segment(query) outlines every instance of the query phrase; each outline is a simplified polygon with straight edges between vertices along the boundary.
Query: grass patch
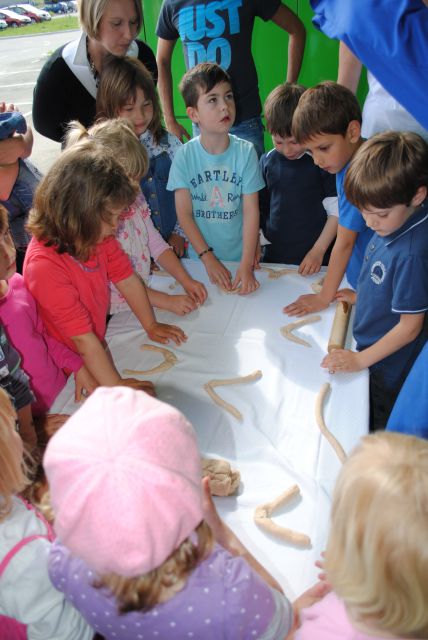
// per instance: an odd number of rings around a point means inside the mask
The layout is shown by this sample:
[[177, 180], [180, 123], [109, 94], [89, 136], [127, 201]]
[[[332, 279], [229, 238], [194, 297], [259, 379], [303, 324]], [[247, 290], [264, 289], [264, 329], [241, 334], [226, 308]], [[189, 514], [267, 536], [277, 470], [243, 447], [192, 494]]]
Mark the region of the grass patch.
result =
[[64, 16], [47, 21], [15, 28], [8, 27], [8, 28], [0, 31], [0, 37], [20, 36], [24, 36], [43, 33], [48, 33], [67, 30], [79, 29], [79, 23], [76, 15]]

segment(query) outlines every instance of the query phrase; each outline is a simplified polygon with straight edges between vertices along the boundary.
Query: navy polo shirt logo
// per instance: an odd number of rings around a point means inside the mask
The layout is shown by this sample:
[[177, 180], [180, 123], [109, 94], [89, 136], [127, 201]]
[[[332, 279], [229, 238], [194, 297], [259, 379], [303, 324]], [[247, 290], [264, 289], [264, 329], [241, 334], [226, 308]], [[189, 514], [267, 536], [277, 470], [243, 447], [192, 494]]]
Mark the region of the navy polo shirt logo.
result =
[[378, 261], [374, 262], [371, 268], [370, 275], [373, 282], [378, 285], [382, 284], [385, 278], [386, 270], [385, 266], [382, 262], [378, 260]]

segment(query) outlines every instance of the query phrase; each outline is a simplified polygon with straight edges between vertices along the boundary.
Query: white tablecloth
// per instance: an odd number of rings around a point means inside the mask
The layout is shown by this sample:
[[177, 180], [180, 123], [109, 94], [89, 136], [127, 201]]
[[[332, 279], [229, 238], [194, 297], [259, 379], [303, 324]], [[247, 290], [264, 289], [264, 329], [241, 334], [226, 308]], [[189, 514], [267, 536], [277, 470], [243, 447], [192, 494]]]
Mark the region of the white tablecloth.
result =
[[[282, 338], [280, 327], [293, 320], [282, 314], [282, 308], [301, 294], [311, 292], [311, 285], [320, 275], [307, 278], [292, 274], [273, 280], [264, 271], [256, 274], [262, 286], [250, 296], [228, 295], [209, 284], [204, 267], [200, 262], [184, 261], [193, 276], [206, 284], [209, 294], [207, 303], [186, 317], [178, 317], [166, 312], [155, 312], [160, 321], [177, 324], [187, 333], [188, 341], [180, 346], [169, 346], [179, 360], [169, 371], [150, 376], [156, 386], [158, 397], [180, 409], [195, 427], [201, 452], [206, 457], [225, 458], [241, 472], [241, 485], [237, 496], [215, 499], [219, 512], [251, 551], [280, 582], [289, 598], [293, 599], [316, 581], [317, 571], [314, 565], [325, 545], [332, 488], [340, 466], [335, 453], [321, 435], [315, 421], [315, 399], [323, 383], [329, 381], [332, 387], [324, 412], [326, 423], [348, 453], [368, 429], [368, 371], [355, 374], [329, 374], [319, 366], [326, 350], [334, 313], [334, 305], [321, 313], [322, 321], [301, 328], [297, 333], [311, 343], [311, 349]], [[131, 311], [118, 314], [109, 323], [107, 340], [118, 369], [149, 369], [162, 361], [158, 354], [138, 349], [148, 338]], [[274, 515], [275, 523], [310, 535], [312, 542], [311, 548], [303, 549], [284, 543], [260, 530], [252, 520], [255, 507], [276, 497], [295, 482], [301, 487], [301, 497]], [[264, 376], [256, 383], [216, 388], [220, 396], [237, 407], [244, 417], [242, 423], [214, 403], [202, 387], [208, 380], [248, 375], [259, 368]], [[73, 401], [74, 383], [71, 379], [54, 404], [51, 411], [70, 413], [77, 408]], [[169, 293], [179, 293], [180, 289], [170, 277], [153, 276], [151, 286]]]

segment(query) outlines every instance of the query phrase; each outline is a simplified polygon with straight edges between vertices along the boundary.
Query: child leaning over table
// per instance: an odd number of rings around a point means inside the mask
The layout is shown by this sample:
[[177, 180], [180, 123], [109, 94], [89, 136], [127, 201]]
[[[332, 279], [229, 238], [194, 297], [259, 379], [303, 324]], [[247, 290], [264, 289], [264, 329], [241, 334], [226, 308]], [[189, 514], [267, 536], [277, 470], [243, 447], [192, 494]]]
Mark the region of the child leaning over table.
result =
[[428, 525], [428, 442], [413, 436], [380, 432], [365, 437], [343, 466], [337, 480], [333, 497], [330, 532], [323, 565], [325, 576], [333, 590], [318, 603], [301, 612], [301, 626], [295, 634], [295, 640], [399, 640], [428, 638], [428, 554], [426, 540]]
[[29, 220], [29, 228], [33, 236], [27, 251], [24, 267], [24, 282], [38, 304], [39, 311], [48, 333], [80, 355], [87, 369], [96, 382], [105, 386], [132, 386], [153, 393], [153, 383], [121, 377], [105, 347], [106, 319], [109, 306], [109, 280], [114, 283], [144, 328], [149, 339], [165, 344], [172, 340], [178, 345], [186, 339], [184, 332], [176, 326], [157, 322], [143, 283], [133, 270], [131, 263], [114, 236], [123, 210], [134, 202], [138, 192], [138, 186], [128, 178], [121, 164], [116, 161], [112, 152], [91, 140], [85, 140], [63, 151], [39, 185]]
[[[167, 189], [175, 191], [176, 210], [180, 225], [190, 241], [189, 258], [200, 258], [204, 264], [211, 282], [227, 290], [238, 288], [240, 293], [247, 294], [257, 289], [258, 283], [253, 274], [258, 244], [259, 222], [258, 192], [264, 185], [260, 171], [256, 152], [252, 144], [229, 133], [235, 118], [235, 104], [229, 75], [216, 63], [201, 63], [187, 72], [181, 81], [180, 88], [186, 107], [186, 111], [192, 122], [198, 125], [201, 134], [178, 149], [171, 168]], [[240, 262], [233, 284], [229, 270], [222, 264], [221, 260], [236, 261]]]
[[[193, 279], [185, 269], [170, 244], [165, 241], [152, 222], [148, 205], [142, 192], [139, 188], [135, 201], [121, 212], [115, 236], [128, 256], [135, 272], [147, 286], [147, 293], [150, 303], [157, 308], [170, 311], [179, 315], [189, 313], [205, 302], [207, 293], [203, 284]], [[80, 122], [73, 121], [69, 124], [66, 140], [67, 148], [81, 141], [90, 141], [113, 153], [122, 166], [129, 179], [138, 183], [147, 170], [148, 162], [147, 153], [134, 132], [132, 124], [125, 118], [115, 118], [98, 122], [87, 130]], [[185, 294], [169, 294], [149, 288], [151, 257], [183, 286]], [[129, 308], [124, 297], [111, 281], [109, 314], [113, 314]]]
[[327, 265], [330, 254], [329, 248], [336, 236], [338, 221], [338, 209], [335, 177], [317, 166], [310, 155], [305, 152], [305, 147], [297, 142], [291, 133], [292, 119], [300, 98], [306, 89], [300, 84], [284, 83], [275, 88], [266, 99], [264, 106], [266, 126], [272, 137], [274, 148], [260, 158], [260, 164], [266, 187], [259, 194], [261, 225], [264, 234], [269, 243], [263, 247], [263, 261], [299, 265], [299, 273], [306, 275], [317, 273], [322, 265]]
[[366, 223], [375, 233], [367, 248], [357, 287], [357, 292], [347, 289], [338, 292], [336, 299], [354, 303], [356, 298], [356, 310], [353, 330], [358, 352], [340, 349], [334, 351], [324, 359], [322, 365], [332, 371], [351, 372], [370, 367], [371, 429], [385, 428], [390, 413], [405, 378], [426, 341], [423, 325], [428, 304], [428, 144], [415, 133], [386, 132], [377, 135], [364, 143], [351, 162], [345, 180], [345, 190], [348, 200], [359, 208]]
[[361, 110], [355, 95], [346, 88], [334, 82], [326, 81], [304, 92], [293, 115], [292, 132], [296, 140], [310, 151], [316, 165], [332, 174], [336, 174], [336, 184], [339, 201], [339, 217], [337, 235], [331, 254], [329, 264], [321, 292], [317, 294], [304, 294], [283, 309], [285, 313], [292, 316], [301, 316], [326, 308], [333, 301], [345, 273], [351, 286], [355, 289], [363, 261], [365, 248], [373, 232], [366, 225], [357, 208], [348, 201], [344, 192], [343, 183], [350, 161], [362, 143], [361, 133]]
[[[55, 517], [55, 527], [58, 537], [49, 559], [49, 571], [52, 582], [106, 640], [127, 640], [140, 638], [226, 640], [250, 639], [275, 640], [286, 638], [298, 610], [325, 595], [326, 585], [319, 583], [306, 592], [291, 606], [275, 579], [259, 564], [217, 514], [210, 495], [208, 479], [201, 482], [200, 456], [193, 428], [180, 412], [163, 402], [126, 388], [99, 388], [49, 441], [44, 460]], [[111, 527], [112, 505], [120, 505], [120, 512]]]

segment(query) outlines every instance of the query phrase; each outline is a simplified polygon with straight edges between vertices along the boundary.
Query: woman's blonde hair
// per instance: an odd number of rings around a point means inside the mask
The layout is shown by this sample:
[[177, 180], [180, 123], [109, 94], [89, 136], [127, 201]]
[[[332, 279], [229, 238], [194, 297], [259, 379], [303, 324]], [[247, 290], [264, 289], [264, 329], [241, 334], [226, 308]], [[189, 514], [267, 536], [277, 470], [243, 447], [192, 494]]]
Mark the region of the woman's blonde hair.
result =
[[95, 141], [87, 139], [65, 150], [44, 177], [37, 188], [30, 213], [27, 228], [34, 237], [49, 246], [54, 246], [58, 253], [67, 253], [73, 257], [84, 262], [88, 259], [95, 246], [100, 240], [103, 222], [111, 223], [111, 209], [120, 207], [124, 209], [133, 203], [138, 193], [138, 185], [129, 179], [122, 165], [114, 158], [113, 153]]
[[133, 578], [124, 577], [116, 574], [108, 574], [100, 577], [95, 586], [100, 588], [106, 587], [113, 593], [117, 601], [119, 612], [124, 613], [132, 611], [147, 611], [163, 601], [162, 594], [166, 592], [170, 595], [184, 587], [186, 579], [195, 568], [211, 551], [213, 544], [213, 538], [211, 530], [206, 522], [202, 521], [195, 531], [197, 539], [194, 543], [190, 537], [183, 541], [179, 547], [173, 552], [161, 566], [144, 575]]
[[[83, 30], [92, 39], [98, 39], [100, 23], [103, 17], [110, 0], [79, 0], [78, 6], [79, 10], [79, 20]], [[134, 0], [137, 23], [136, 22], [137, 34], [141, 29], [143, 22], [142, 3], [138, 0]]]
[[71, 121], [68, 126], [66, 137], [66, 149], [81, 141], [93, 141], [100, 144], [104, 148], [113, 153], [115, 158], [123, 167], [127, 175], [134, 180], [139, 180], [147, 173], [148, 167], [148, 156], [145, 148], [139, 141], [135, 134], [131, 124], [124, 117], [99, 121], [87, 130], [79, 121]]
[[11, 499], [13, 495], [23, 490], [29, 483], [25, 470], [23, 454], [20, 455], [17, 446], [12, 437], [12, 433], [16, 427], [16, 420], [17, 416], [9, 397], [4, 390], [0, 387], [0, 494], [1, 498], [0, 507], [0, 521], [4, 519], [10, 511], [11, 507]]
[[141, 89], [146, 99], [152, 101], [153, 111], [153, 117], [148, 127], [156, 143], [159, 143], [162, 136], [165, 131], [162, 124], [162, 114], [159, 99], [152, 76], [141, 61], [136, 58], [126, 57], [109, 56], [104, 64], [97, 94], [96, 107], [97, 117], [106, 118], [114, 118], [118, 116], [121, 109], [127, 104], [135, 102], [137, 88]]
[[344, 602], [353, 620], [367, 628], [410, 638], [428, 638], [428, 442], [412, 436], [393, 433], [378, 433], [363, 438], [361, 443], [343, 466], [336, 483], [333, 499], [330, 534], [325, 556], [325, 570], [335, 592]]

